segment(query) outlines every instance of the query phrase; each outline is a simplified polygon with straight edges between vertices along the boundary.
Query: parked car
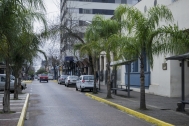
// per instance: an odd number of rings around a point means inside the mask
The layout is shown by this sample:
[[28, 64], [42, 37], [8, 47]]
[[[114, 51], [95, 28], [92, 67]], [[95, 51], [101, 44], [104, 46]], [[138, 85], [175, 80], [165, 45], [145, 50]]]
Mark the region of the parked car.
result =
[[49, 80], [53, 80], [54, 79], [53, 74], [48, 74], [48, 78]]
[[[85, 89], [89, 89], [91, 92], [93, 90], [94, 84], [94, 75], [81, 75], [77, 81], [76, 84], [76, 92], [79, 88], [81, 92], [85, 90]], [[97, 88], [98, 90], [98, 86], [96, 83]]]
[[71, 85], [76, 85], [76, 81], [78, 80], [78, 76], [68, 76], [65, 80], [65, 86], [69, 87]]
[[58, 84], [65, 84], [65, 79], [70, 75], [61, 75], [58, 79]]
[[38, 74], [38, 78], [36, 79], [40, 80], [40, 78], [41, 74]]
[[40, 79], [40, 83], [42, 81], [46, 81], [48, 84], [48, 75], [46, 74], [41, 74]]
[[[3, 91], [5, 87], [6, 75], [7, 74], [0, 74], [0, 90]], [[15, 78], [12, 74], [10, 77], [10, 92], [14, 92], [14, 80]], [[21, 82], [21, 89], [23, 90], [27, 88], [25, 83]], [[13, 80], [13, 78], [14, 78], [14, 79]]]

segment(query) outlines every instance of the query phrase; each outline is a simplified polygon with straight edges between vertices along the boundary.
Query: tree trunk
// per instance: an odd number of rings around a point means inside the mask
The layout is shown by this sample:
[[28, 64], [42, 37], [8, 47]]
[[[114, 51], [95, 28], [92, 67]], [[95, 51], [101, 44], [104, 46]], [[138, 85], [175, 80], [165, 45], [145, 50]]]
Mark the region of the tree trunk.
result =
[[145, 94], [145, 82], [144, 67], [144, 53], [142, 53], [140, 61], [141, 61], [140, 68], [141, 69], [140, 74], [140, 84], [141, 82], [140, 91], [140, 109], [145, 110], [146, 110]]
[[3, 112], [5, 113], [9, 113], [10, 111], [10, 70], [9, 65], [9, 61], [7, 58], [6, 63], [6, 80], [4, 92], [3, 105]]
[[[53, 66], [54, 74], [54, 80], [56, 80], [56, 71], [54, 70], [56, 70], [55, 67], [56, 66]], [[68, 74], [68, 73], [67, 72], [67, 74]]]
[[20, 69], [18, 75], [19, 73], [18, 80], [18, 85], [17, 90], [18, 94], [21, 94], [22, 92], [21, 85], [22, 73], [22, 69]]
[[93, 60], [91, 55], [89, 55], [89, 65], [91, 68], [91, 73], [89, 74], [94, 73], [94, 69], [93, 64], [94, 66]]
[[111, 93], [111, 87], [110, 74], [110, 60], [111, 59], [107, 58], [107, 66], [106, 64], [107, 70], [107, 75], [108, 73], [107, 78], [108, 76], [107, 81], [107, 97], [105, 98], [112, 98]]
[[93, 70], [94, 78], [94, 82], [93, 93], [96, 94], [97, 93], [96, 82], [97, 81], [96, 74], [97, 70], [96, 69], [96, 54], [93, 59], [93, 66], [94, 72]]
[[14, 83], [14, 99], [17, 100], [18, 100], [18, 91], [17, 90], [18, 86], [17, 82], [18, 78], [16, 75]]

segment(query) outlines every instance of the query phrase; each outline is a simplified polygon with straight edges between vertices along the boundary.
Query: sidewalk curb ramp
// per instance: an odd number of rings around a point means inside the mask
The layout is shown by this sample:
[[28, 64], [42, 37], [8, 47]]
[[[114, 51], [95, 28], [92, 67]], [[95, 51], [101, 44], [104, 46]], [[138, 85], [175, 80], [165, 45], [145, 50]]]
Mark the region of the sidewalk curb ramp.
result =
[[151, 123], [156, 125], [159, 126], [174, 126], [174, 125], [167, 123], [152, 117], [141, 113], [125, 107], [115, 103], [109, 101], [99, 97], [93, 95], [89, 93], [85, 93], [85, 95], [91, 98], [100, 102], [106, 103], [107, 104], [120, 110], [136, 117], [144, 120]]
[[24, 122], [25, 118], [28, 105], [29, 96], [29, 92], [26, 97], [25, 102], [23, 106], [21, 114], [18, 122], [17, 126], [24, 126]]

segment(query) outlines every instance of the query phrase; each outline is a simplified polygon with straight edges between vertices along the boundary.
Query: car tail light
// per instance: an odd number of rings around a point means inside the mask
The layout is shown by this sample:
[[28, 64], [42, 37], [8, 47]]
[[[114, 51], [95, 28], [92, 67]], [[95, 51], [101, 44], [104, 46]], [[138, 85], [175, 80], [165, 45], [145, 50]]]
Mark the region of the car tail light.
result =
[[82, 80], [83, 84], [85, 81], [86, 80]]

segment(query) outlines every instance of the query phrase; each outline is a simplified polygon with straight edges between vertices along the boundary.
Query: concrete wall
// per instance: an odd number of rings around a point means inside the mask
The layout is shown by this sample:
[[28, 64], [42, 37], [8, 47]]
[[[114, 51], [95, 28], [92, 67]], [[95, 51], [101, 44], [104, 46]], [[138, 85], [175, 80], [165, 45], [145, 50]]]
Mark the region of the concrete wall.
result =
[[[149, 87], [149, 93], [165, 96], [171, 97], [170, 96], [170, 68], [171, 70], [169, 63], [171, 61], [165, 61], [165, 59], [166, 55], [163, 55], [159, 56], [154, 56], [154, 60], [153, 69], [151, 69], [151, 85]], [[167, 63], [167, 70], [163, 70], [162, 67], [162, 63]]]
[[[174, 18], [174, 22], [178, 25], [180, 29], [189, 29], [189, 18], [188, 14], [189, 8], [188, 9], [189, 1], [187, 0], [179, 0], [168, 6], [168, 8], [172, 11]], [[170, 61], [170, 67], [171, 65], [170, 72], [170, 82], [171, 80], [170, 86], [171, 84], [170, 92], [170, 96], [173, 97], [180, 97], [181, 95], [181, 72], [180, 61]], [[189, 67], [187, 65], [187, 61], [185, 61], [185, 95], [189, 95]]]

